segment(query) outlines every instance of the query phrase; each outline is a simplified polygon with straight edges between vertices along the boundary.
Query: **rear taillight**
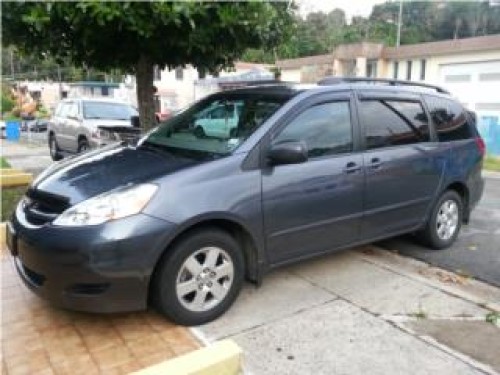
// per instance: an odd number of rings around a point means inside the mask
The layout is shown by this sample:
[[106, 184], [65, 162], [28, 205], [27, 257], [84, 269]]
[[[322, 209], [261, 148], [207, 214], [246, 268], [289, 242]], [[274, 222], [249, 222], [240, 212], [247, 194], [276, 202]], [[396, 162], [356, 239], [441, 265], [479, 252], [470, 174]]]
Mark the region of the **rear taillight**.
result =
[[483, 155], [484, 157], [486, 150], [486, 146], [484, 140], [479, 136], [478, 135], [475, 139], [476, 143], [477, 146], [482, 157]]

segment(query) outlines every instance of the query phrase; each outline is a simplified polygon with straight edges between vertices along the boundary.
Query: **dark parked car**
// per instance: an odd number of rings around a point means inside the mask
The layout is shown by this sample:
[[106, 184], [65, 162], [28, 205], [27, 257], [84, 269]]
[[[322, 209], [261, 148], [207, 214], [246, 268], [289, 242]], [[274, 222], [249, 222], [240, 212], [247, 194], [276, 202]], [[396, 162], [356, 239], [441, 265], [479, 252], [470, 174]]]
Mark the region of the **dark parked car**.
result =
[[[473, 117], [443, 89], [396, 81], [368, 82], [330, 78], [315, 86], [277, 85], [244, 88], [211, 95], [171, 119], [143, 138], [136, 146], [112, 145], [52, 165], [33, 182], [8, 225], [8, 243], [20, 276], [33, 291], [57, 305], [73, 309], [102, 312], [144, 309], [149, 301], [174, 321], [186, 325], [200, 324], [214, 319], [227, 310], [236, 298], [245, 278], [259, 283], [266, 272], [284, 264], [412, 231], [432, 249], [444, 249], [452, 244], [481, 196], [484, 187], [481, 173], [484, 145], [475, 127]], [[193, 134], [193, 124], [198, 114], [213, 106], [227, 108], [242, 107], [237, 128], [229, 137], [208, 136], [200, 138]]]

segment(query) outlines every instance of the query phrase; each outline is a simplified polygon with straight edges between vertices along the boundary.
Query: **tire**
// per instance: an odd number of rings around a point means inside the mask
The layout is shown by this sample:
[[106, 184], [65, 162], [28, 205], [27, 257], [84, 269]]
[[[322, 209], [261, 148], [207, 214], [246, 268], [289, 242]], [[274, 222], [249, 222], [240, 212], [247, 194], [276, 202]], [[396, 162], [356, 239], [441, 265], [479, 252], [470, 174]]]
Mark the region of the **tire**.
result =
[[426, 225], [423, 230], [417, 233], [417, 238], [425, 245], [433, 249], [438, 250], [445, 249], [451, 246], [455, 241], [460, 231], [463, 218], [463, 200], [458, 193], [452, 190], [448, 190], [443, 193], [436, 203], [432, 210], [431, 215]]
[[59, 145], [58, 147], [57, 141], [54, 135], [52, 133], [49, 137], [49, 149], [52, 160], [57, 161], [62, 159], [63, 158], [60, 152]]
[[84, 138], [83, 138], [79, 140], [78, 144], [78, 148], [77, 152], [80, 153], [81, 153], [85, 152], [89, 150], [89, 145], [88, 141]]
[[229, 134], [231, 139], [232, 138], [237, 138], [238, 136], [238, 128], [231, 128]]
[[198, 138], [203, 138], [205, 137], [205, 133], [204, 129], [200, 126], [197, 126], [194, 130], [194, 135]]
[[204, 324], [215, 319], [227, 311], [239, 294], [244, 278], [244, 258], [240, 246], [234, 238], [224, 231], [216, 228], [208, 228], [191, 232], [175, 244], [162, 258], [157, 266], [153, 280], [151, 297], [157, 309], [175, 323], [188, 326]]

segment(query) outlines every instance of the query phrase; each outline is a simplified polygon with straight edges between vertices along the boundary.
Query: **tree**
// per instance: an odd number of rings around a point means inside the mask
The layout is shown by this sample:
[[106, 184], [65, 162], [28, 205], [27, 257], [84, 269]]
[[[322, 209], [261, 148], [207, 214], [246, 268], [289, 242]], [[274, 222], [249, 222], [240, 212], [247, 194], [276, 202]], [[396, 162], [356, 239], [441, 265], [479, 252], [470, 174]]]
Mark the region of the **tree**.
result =
[[270, 50], [281, 43], [287, 35], [286, 28], [292, 16], [287, 3], [248, 2], [66, 2], [49, 1], [41, 3], [20, 2], [2, 3], [2, 27], [4, 43], [41, 56], [48, 53], [60, 61], [68, 59], [75, 64], [105, 70], [117, 68], [135, 73], [137, 82], [137, 94], [141, 124], [146, 130], [154, 125], [153, 72], [154, 66], [173, 68], [190, 64], [201, 71], [216, 72], [232, 65], [233, 61], [241, 56], [247, 48], [259, 48], [263, 46]]

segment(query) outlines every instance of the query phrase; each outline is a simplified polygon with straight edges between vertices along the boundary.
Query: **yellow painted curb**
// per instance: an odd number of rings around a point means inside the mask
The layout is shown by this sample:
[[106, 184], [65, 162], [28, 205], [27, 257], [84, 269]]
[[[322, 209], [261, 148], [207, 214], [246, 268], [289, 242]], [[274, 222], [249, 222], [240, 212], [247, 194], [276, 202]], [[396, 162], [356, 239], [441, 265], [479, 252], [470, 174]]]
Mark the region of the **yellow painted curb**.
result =
[[7, 187], [22, 186], [30, 184], [32, 182], [33, 178], [32, 174], [22, 172], [18, 170], [13, 170], [16, 172], [11, 172], [4, 174], [0, 175], [0, 187]]
[[176, 358], [157, 364], [133, 373], [137, 375], [231, 375], [236, 375], [241, 373], [242, 350], [233, 340], [224, 340]]
[[0, 176], [2, 176], [7, 175], [20, 173], [20, 171], [16, 169], [8, 168], [0, 168]]

